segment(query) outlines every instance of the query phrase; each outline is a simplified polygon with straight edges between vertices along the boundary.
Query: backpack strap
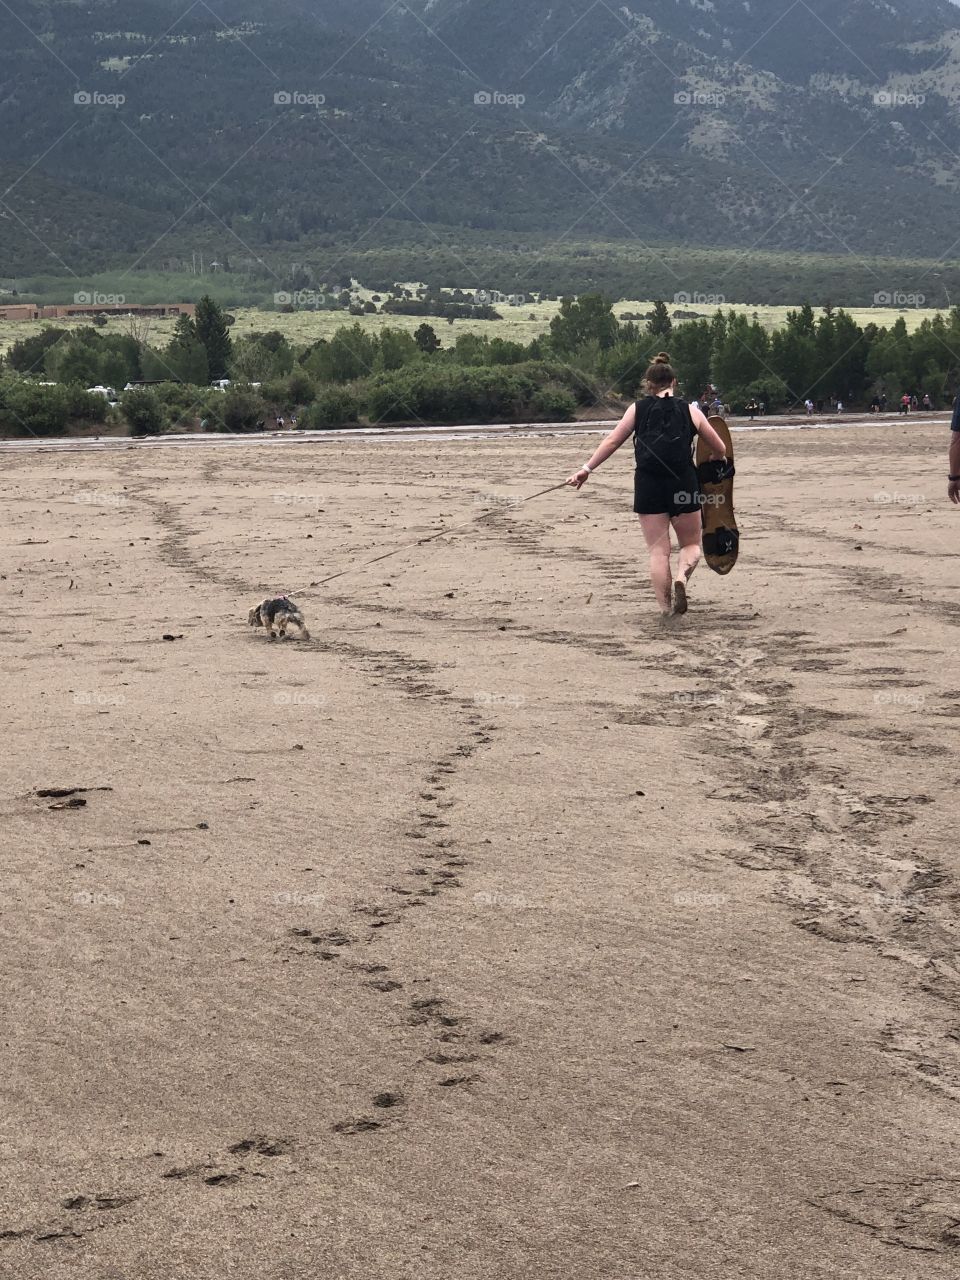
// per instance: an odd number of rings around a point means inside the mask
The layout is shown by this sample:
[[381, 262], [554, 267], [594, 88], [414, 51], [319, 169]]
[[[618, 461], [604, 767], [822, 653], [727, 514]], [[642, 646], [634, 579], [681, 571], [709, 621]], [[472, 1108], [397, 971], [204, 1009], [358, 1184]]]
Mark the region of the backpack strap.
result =
[[[643, 430], [646, 426], [653, 408], [653, 397], [647, 397], [643, 400], [637, 401], [635, 405], [635, 424], [634, 429], [635, 437], [638, 438]], [[958, 403], [960, 403], [960, 396], [958, 396]]]

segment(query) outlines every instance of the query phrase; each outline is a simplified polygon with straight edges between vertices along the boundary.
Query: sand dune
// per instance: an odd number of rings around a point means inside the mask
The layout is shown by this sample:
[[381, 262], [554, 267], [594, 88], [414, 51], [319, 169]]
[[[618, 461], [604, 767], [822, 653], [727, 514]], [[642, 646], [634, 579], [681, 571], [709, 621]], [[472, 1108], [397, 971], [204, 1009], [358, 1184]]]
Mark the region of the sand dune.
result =
[[[0, 628], [8, 738], [3, 790], [4, 1148], [0, 1273], [22, 1280], [249, 1280], [747, 1278], [806, 1280], [948, 1280], [960, 1265], [958, 868], [955, 850], [959, 513], [946, 503], [944, 429], [905, 424], [879, 430], [742, 436], [737, 441], [743, 556], [729, 579], [698, 571], [687, 617], [664, 627], [648, 592], [625, 452], [582, 491], [517, 502], [563, 476], [594, 447], [586, 438], [317, 443], [281, 451], [202, 448], [6, 456], [5, 617]], [[303, 604], [313, 639], [273, 645], [245, 624], [250, 604], [283, 590]], [[466, 521], [468, 530], [314, 589], [310, 584], [351, 564]], [[105, 788], [42, 798], [38, 789]]]

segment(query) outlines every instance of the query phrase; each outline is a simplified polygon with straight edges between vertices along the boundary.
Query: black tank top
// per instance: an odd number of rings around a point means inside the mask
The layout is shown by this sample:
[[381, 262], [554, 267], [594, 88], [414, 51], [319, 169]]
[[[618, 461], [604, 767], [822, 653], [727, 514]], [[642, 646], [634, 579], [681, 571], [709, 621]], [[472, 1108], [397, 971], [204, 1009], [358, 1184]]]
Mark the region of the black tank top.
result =
[[636, 403], [634, 436], [637, 470], [677, 476], [692, 466], [692, 445], [696, 433], [689, 406], [686, 401], [669, 394], [661, 397], [648, 396]]

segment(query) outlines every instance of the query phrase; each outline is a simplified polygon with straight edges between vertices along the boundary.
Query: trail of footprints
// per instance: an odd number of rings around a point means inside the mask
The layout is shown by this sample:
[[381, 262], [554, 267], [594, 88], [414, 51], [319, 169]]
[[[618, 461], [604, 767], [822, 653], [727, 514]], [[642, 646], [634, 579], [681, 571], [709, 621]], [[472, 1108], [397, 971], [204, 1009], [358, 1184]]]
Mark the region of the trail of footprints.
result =
[[131, 488], [131, 496], [148, 507], [154, 519], [165, 533], [158, 549], [159, 556], [165, 564], [182, 572], [205, 584], [213, 584], [246, 594], [251, 590], [250, 585], [243, 580], [208, 567], [202, 563], [190, 546], [189, 539], [197, 531], [190, 528], [173, 505], [140, 489], [136, 491]]
[[[478, 1065], [489, 1058], [493, 1048], [507, 1041], [502, 1031], [475, 1025], [474, 1021], [439, 995], [413, 994], [423, 984], [376, 960], [350, 958], [353, 948], [370, 948], [392, 928], [401, 927], [407, 913], [442, 902], [444, 896], [462, 887], [461, 872], [470, 864], [453, 834], [451, 820], [459, 800], [452, 787], [458, 771], [492, 740], [498, 726], [485, 720], [472, 705], [430, 679], [436, 666], [395, 649], [371, 649], [343, 639], [329, 640], [319, 636], [309, 642], [314, 649], [353, 659], [371, 682], [388, 684], [408, 696], [435, 700], [457, 709], [463, 717], [463, 739], [430, 766], [414, 802], [414, 812], [400, 835], [410, 854], [410, 865], [384, 887], [383, 901], [355, 903], [348, 919], [319, 929], [303, 925], [290, 930], [288, 948], [299, 957], [342, 964], [370, 994], [387, 997], [405, 1014], [407, 1024], [424, 1028], [424, 1053], [421, 1063], [431, 1087], [461, 1089], [481, 1082]], [[377, 1131], [409, 1114], [409, 1100], [399, 1093], [385, 1092], [374, 1096], [371, 1107], [333, 1123], [333, 1132], [349, 1136]]]
[[[340, 637], [328, 639], [317, 634], [304, 648], [354, 660], [372, 683], [387, 683], [409, 697], [426, 698], [464, 709], [465, 739], [432, 766], [419, 793], [416, 813], [402, 837], [411, 847], [411, 866], [384, 890], [393, 897], [380, 903], [356, 903], [351, 919], [335, 927], [314, 928], [301, 926], [290, 931], [294, 953], [334, 963], [358, 946], [368, 946], [386, 930], [401, 925], [406, 912], [420, 908], [461, 887], [460, 872], [468, 865], [450, 832], [449, 814], [458, 801], [447, 789], [458, 769], [492, 739], [497, 726], [485, 722], [472, 706], [429, 678], [435, 671], [434, 665], [397, 649], [371, 649]], [[423, 1061], [433, 1066], [452, 1067], [480, 1062], [483, 1051], [506, 1040], [500, 1031], [474, 1027], [470, 1018], [449, 1008], [440, 997], [409, 997], [409, 982], [380, 962], [347, 961], [345, 965], [370, 992], [409, 1002], [407, 1021], [425, 1028], [432, 1043]], [[190, 530], [168, 503], [142, 495], [168, 534], [160, 552], [168, 562], [198, 578], [245, 591], [255, 590], [250, 584], [216, 573], [199, 564], [188, 548]], [[368, 1132], [383, 1127], [390, 1113], [402, 1114], [406, 1099], [386, 1092], [372, 1105], [377, 1115], [361, 1115], [336, 1122], [334, 1132], [345, 1134]], [[452, 1089], [479, 1082], [477, 1071], [442, 1071], [436, 1085]]]
[[142, 1205], [160, 1195], [172, 1193], [175, 1187], [186, 1184], [200, 1194], [203, 1190], [232, 1186], [248, 1180], [269, 1178], [277, 1165], [286, 1170], [295, 1144], [289, 1139], [257, 1135], [232, 1142], [217, 1156], [208, 1155], [188, 1165], [165, 1166], [164, 1152], [155, 1151], [138, 1163], [155, 1162], [157, 1168], [138, 1179], [137, 1186], [96, 1191], [88, 1188], [70, 1193], [61, 1199], [56, 1210], [43, 1220], [26, 1226], [0, 1228], [0, 1242], [46, 1243], [81, 1239], [99, 1231], [119, 1227], [131, 1221], [130, 1214], [123, 1212], [133, 1205]]
[[[407, 911], [424, 907], [461, 887], [460, 871], [471, 863], [458, 849], [448, 817], [459, 803], [451, 788], [459, 769], [492, 740], [496, 727], [468, 708], [465, 739], [432, 765], [417, 796], [415, 815], [402, 834], [411, 851], [410, 865], [384, 892], [392, 896], [380, 903], [356, 903], [347, 922], [318, 929], [299, 927], [291, 930], [289, 946], [296, 955], [324, 962], [339, 961], [371, 995], [391, 997], [406, 1024], [423, 1029], [422, 1068], [425, 1088], [457, 1092], [482, 1083], [482, 1068], [509, 1039], [502, 1031], [479, 1024], [440, 995], [422, 993], [423, 979], [411, 981], [379, 960], [347, 959], [355, 948], [371, 947], [386, 930], [402, 925]], [[72, 1191], [61, 1199], [57, 1213], [35, 1224], [0, 1227], [0, 1244], [18, 1242], [33, 1244], [73, 1240], [132, 1221], [128, 1210], [175, 1186], [191, 1186], [200, 1194], [270, 1176], [274, 1168], [287, 1166], [295, 1145], [289, 1138], [258, 1136], [233, 1141], [218, 1158], [207, 1155], [184, 1164], [168, 1165], [135, 1188]], [[409, 1117], [411, 1102], [401, 1090], [385, 1089], [371, 1096], [356, 1114], [331, 1122], [333, 1139], [372, 1133]], [[397, 654], [395, 671], [384, 654], [355, 648], [355, 656], [364, 658], [379, 673], [394, 676], [407, 693], [408, 658]], [[453, 699], [447, 691], [435, 690], [446, 699]], [[162, 1161], [162, 1151], [149, 1158]]]
[[[730, 732], [713, 735], [725, 777], [721, 798], [749, 807], [741, 827], [742, 846], [725, 854], [744, 867], [771, 876], [771, 897], [793, 908], [795, 925], [838, 945], [868, 945], [913, 974], [918, 992], [937, 997], [943, 1012], [926, 1007], [923, 1027], [891, 1020], [880, 1031], [878, 1048], [898, 1063], [913, 1082], [954, 1101], [960, 1101], [960, 967], [955, 958], [955, 929], [960, 890], [943, 868], [910, 846], [909, 829], [931, 797], [908, 790], [859, 790], [855, 774], [804, 744], [808, 734], [831, 722], [856, 719], [796, 704], [793, 684], [779, 677], [785, 666], [809, 670], [830, 665], [821, 645], [802, 632], [770, 637], [769, 647], [730, 651], [728, 677], [718, 685], [726, 699], [716, 716]], [[812, 1199], [813, 1205], [893, 1245], [934, 1254], [960, 1251], [960, 1178], [905, 1178], [901, 1180], [837, 1189]], [[892, 743], [898, 752], [915, 747], [915, 735], [908, 730], [871, 724], [865, 731], [843, 725], [845, 735]], [[908, 685], [901, 670], [883, 666], [859, 671], [883, 681], [892, 676], [898, 688]], [[815, 657], [804, 657], [805, 648], [816, 643]], [[891, 829], [901, 831], [900, 840], [890, 840]]]
[[[723, 721], [733, 730], [728, 747], [722, 748], [727, 782], [722, 798], [750, 806], [741, 828], [742, 848], [727, 854], [743, 867], [771, 875], [771, 896], [792, 909], [796, 926], [838, 945], [866, 945], [906, 967], [922, 993], [935, 996], [944, 1005], [938, 1027], [923, 1032], [897, 1021], [886, 1024], [878, 1047], [895, 1058], [918, 1084], [960, 1101], [960, 969], [955, 960], [955, 931], [960, 890], [943, 868], [911, 846], [909, 829], [931, 797], [903, 786], [903, 790], [859, 790], [856, 777], [839, 762], [807, 749], [803, 740], [817, 728], [845, 716], [795, 705], [791, 683], [764, 675], [772, 662], [784, 663], [760, 648], [732, 654], [727, 690], [731, 705]], [[867, 730], [845, 729], [849, 736], [868, 736], [874, 743], [889, 741], [900, 751], [914, 745], [913, 732], [873, 725]], [[809, 638], [801, 632], [771, 639], [802, 653]], [[904, 676], [896, 668], [871, 668], [876, 677], [894, 676], [902, 686]]]
[[[303, 647], [354, 659], [373, 683], [387, 683], [409, 696], [452, 704], [464, 710], [464, 740], [431, 766], [417, 798], [415, 811], [402, 836], [410, 848], [410, 866], [383, 890], [391, 897], [379, 903], [356, 903], [349, 921], [319, 929], [293, 928], [289, 945], [296, 954], [327, 962], [340, 961], [372, 995], [391, 998], [403, 1011], [407, 1024], [423, 1028], [423, 1067], [427, 1086], [454, 1092], [482, 1082], [481, 1067], [507, 1039], [502, 1031], [480, 1025], [437, 994], [414, 994], [424, 980], [410, 981], [381, 961], [345, 960], [353, 948], [370, 946], [387, 930], [402, 925], [406, 912], [423, 907], [462, 887], [460, 873], [469, 863], [451, 833], [450, 817], [458, 802], [450, 787], [459, 769], [493, 739], [496, 726], [485, 721], [470, 705], [429, 679], [436, 667], [399, 650], [366, 648], [338, 637], [335, 641], [317, 637]], [[220, 1158], [205, 1157], [186, 1164], [169, 1166], [136, 1190], [78, 1191], [62, 1197], [57, 1215], [34, 1225], [0, 1228], [0, 1242], [38, 1243], [74, 1239], [131, 1221], [124, 1211], [167, 1188], [190, 1184], [207, 1192], [270, 1176], [271, 1166], [283, 1165], [294, 1145], [290, 1139], [256, 1136], [231, 1143]], [[158, 551], [165, 562], [196, 579], [247, 593], [255, 590], [249, 583], [203, 566], [189, 549], [191, 530], [169, 504], [141, 492], [135, 495], [147, 504], [166, 535]], [[399, 1090], [384, 1090], [374, 1094], [357, 1114], [331, 1123], [331, 1134], [348, 1137], [380, 1130], [409, 1113], [409, 1099]]]
[[[438, 994], [420, 994], [425, 980], [411, 979], [378, 960], [347, 959], [352, 949], [373, 947], [385, 931], [402, 925], [407, 912], [423, 908], [462, 887], [461, 872], [471, 862], [460, 852], [448, 819], [459, 802], [450, 789], [459, 768], [491, 740], [496, 727], [475, 713], [466, 715], [470, 737], [433, 764], [418, 795], [414, 820], [406, 825], [401, 838], [410, 845], [411, 863], [383, 892], [392, 896], [380, 902], [357, 902], [351, 912], [352, 919], [340, 926], [318, 930], [303, 926], [291, 929], [289, 948], [299, 957], [313, 957], [321, 961], [339, 961], [369, 992], [390, 997], [407, 1025], [423, 1028], [424, 1053], [419, 1065], [426, 1072], [425, 1086], [451, 1090], [462, 1089], [481, 1082], [481, 1066], [507, 1038], [500, 1030], [476, 1025], [474, 1020]], [[407, 1114], [408, 1100], [400, 1093], [387, 1092], [374, 1096], [371, 1109], [337, 1121], [332, 1127], [335, 1133], [350, 1135], [373, 1132]]]

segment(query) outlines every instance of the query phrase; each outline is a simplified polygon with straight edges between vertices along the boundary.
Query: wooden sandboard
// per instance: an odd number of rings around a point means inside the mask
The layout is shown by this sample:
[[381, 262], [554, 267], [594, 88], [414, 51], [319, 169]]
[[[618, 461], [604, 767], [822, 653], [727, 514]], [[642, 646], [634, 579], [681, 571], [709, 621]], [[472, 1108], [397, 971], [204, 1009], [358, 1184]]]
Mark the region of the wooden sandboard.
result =
[[[710, 568], [719, 574], [726, 575], [732, 570], [737, 561], [739, 549], [739, 535], [733, 505], [734, 467], [730, 465], [721, 476], [721, 465], [710, 461], [711, 449], [704, 439], [697, 437], [696, 462], [702, 501], [703, 539], [704, 557]], [[733, 464], [734, 458], [733, 442], [726, 422], [722, 417], [714, 416], [708, 420], [724, 442], [729, 463]]]

